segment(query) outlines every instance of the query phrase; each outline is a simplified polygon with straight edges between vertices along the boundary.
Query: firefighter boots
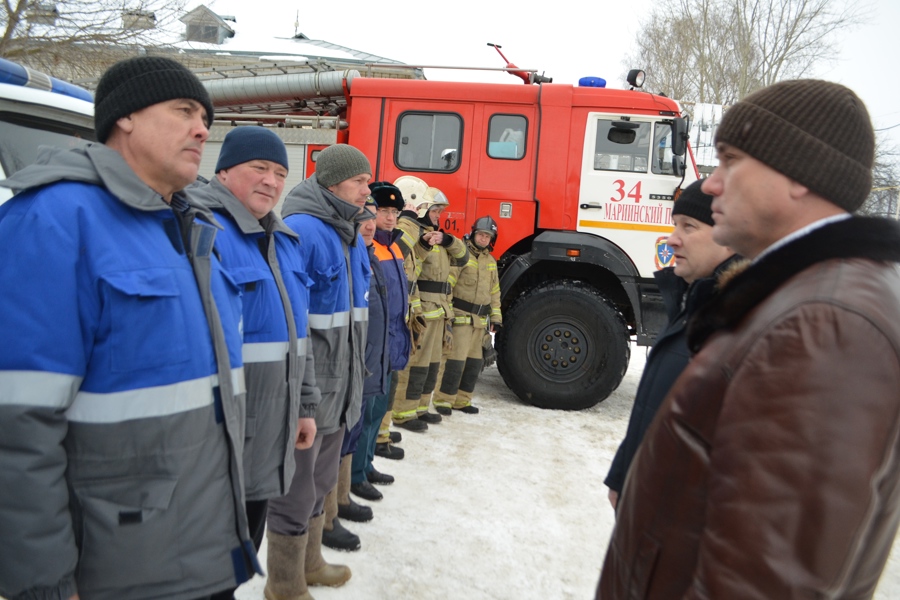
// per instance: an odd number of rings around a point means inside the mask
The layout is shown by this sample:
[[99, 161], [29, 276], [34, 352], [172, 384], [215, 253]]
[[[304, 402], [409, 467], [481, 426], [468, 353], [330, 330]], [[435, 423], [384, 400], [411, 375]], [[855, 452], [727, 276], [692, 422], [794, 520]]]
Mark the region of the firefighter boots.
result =
[[425, 421], [418, 418], [414, 418], [407, 421], [401, 422], [394, 422], [394, 425], [414, 432], [423, 432], [427, 431], [428, 427], [427, 423]]
[[417, 419], [427, 424], [436, 424], [441, 422], [442, 418], [440, 414], [432, 413], [426, 411], [418, 415]]
[[374, 452], [375, 456], [393, 460], [403, 460], [405, 453], [402, 448], [395, 447], [390, 443], [377, 443]]

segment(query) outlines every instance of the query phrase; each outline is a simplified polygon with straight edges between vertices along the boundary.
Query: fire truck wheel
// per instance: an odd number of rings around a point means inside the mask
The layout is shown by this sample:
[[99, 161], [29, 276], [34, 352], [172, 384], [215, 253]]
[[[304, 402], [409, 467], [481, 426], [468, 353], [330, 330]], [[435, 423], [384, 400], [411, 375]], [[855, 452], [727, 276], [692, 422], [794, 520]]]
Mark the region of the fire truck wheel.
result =
[[627, 369], [630, 358], [630, 346], [626, 324], [620, 312], [594, 288], [582, 281], [564, 280], [546, 283], [527, 292], [517, 299], [504, 315], [504, 326], [497, 335], [498, 369], [509, 388], [524, 402], [543, 408], [578, 410], [591, 407], [604, 400], [618, 387]]

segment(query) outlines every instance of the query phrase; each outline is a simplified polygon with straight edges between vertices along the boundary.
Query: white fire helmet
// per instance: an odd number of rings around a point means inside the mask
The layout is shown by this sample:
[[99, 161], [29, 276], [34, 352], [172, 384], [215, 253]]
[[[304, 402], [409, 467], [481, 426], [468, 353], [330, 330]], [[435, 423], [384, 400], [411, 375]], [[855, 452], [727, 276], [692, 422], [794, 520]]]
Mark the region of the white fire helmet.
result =
[[399, 177], [394, 181], [393, 185], [399, 189], [404, 199], [407, 203], [411, 203], [417, 206], [422, 203], [427, 191], [428, 187], [427, 183], [418, 177], [408, 175]]
[[449, 205], [449, 201], [444, 193], [436, 187], [428, 187], [424, 196], [424, 200], [417, 205], [417, 213], [420, 218], [424, 217], [432, 208], [437, 207], [445, 208]]

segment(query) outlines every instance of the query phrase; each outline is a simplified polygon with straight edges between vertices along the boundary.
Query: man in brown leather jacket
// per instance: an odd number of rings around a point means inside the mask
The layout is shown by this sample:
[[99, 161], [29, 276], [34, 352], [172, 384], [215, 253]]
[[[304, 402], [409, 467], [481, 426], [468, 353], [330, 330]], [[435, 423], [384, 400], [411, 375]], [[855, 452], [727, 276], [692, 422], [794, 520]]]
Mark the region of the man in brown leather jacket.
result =
[[894, 221], [851, 216], [869, 195], [874, 151], [873, 127], [863, 103], [851, 90], [827, 81], [801, 80], [778, 83], [749, 96], [727, 111], [715, 137], [720, 164], [702, 189], [713, 196], [714, 240], [753, 260], [748, 268], [722, 284], [720, 294], [696, 314], [689, 325], [688, 342], [698, 353], [670, 391], [637, 454], [621, 495], [617, 518], [597, 592], [597, 598], [744, 598], [869, 598], [873, 594], [896, 534], [900, 512], [900, 260], [900, 229]]

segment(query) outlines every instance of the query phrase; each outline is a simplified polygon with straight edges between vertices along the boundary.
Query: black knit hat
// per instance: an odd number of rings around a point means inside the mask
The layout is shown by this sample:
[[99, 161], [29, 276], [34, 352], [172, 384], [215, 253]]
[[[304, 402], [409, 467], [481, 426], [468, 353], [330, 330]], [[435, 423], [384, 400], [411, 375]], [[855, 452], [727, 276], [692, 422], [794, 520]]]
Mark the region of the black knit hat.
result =
[[194, 74], [181, 64], [168, 58], [149, 56], [142, 56], [121, 61], [110, 67], [101, 78], [95, 93], [95, 128], [98, 141], [105, 143], [118, 119], [155, 104], [176, 99], [192, 99], [203, 105], [207, 114], [207, 126], [211, 126], [213, 117], [213, 107], [207, 91]]
[[715, 141], [729, 144], [785, 175], [838, 206], [850, 212], [857, 210], [870, 192], [874, 157], [874, 133], [869, 115], [861, 99], [851, 90], [841, 85], [821, 80], [792, 80], [775, 84], [749, 95], [726, 112], [716, 134]]
[[696, 219], [711, 226], [714, 225], [711, 209], [712, 196], [702, 192], [701, 188], [703, 180], [696, 180], [681, 192], [674, 204], [672, 211], [672, 216], [680, 214]]
[[276, 133], [263, 127], [255, 126], [244, 126], [229, 131], [223, 142], [215, 169], [216, 173], [225, 169], [254, 160], [268, 160], [289, 169], [287, 151], [284, 143]]
[[372, 197], [375, 203], [378, 208], [394, 208], [401, 212], [404, 208], [405, 204], [401, 191], [394, 185], [384, 181], [379, 181], [369, 185]]

